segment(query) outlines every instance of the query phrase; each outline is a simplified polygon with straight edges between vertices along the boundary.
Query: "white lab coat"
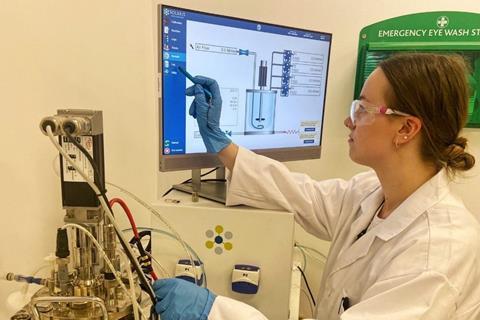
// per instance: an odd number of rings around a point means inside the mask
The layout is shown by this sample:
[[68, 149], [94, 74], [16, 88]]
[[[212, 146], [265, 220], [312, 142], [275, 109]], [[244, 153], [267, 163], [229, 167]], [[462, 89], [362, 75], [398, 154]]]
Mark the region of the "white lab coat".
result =
[[[303, 174], [291, 173], [283, 164], [240, 148], [231, 177], [227, 198], [227, 205], [245, 204], [250, 206], [271, 209], [281, 209], [295, 213], [296, 221], [311, 234], [332, 242], [321, 285], [317, 306], [317, 319], [340, 319], [344, 320], [363, 319], [374, 320], [379, 319], [398, 320], [431, 319], [480, 320], [480, 227], [478, 222], [464, 206], [462, 202], [451, 194], [444, 169], [419, 188], [382, 222], [371, 229], [362, 237], [356, 241], [357, 235], [368, 226], [383, 199], [383, 194], [378, 178], [373, 171], [359, 174], [348, 181], [336, 179], [317, 182]], [[266, 319], [260, 312], [253, 313], [253, 308], [220, 296], [215, 302], [209, 316], [209, 320], [255, 320]], [[339, 306], [344, 295], [350, 299], [351, 307], [343, 312]]]

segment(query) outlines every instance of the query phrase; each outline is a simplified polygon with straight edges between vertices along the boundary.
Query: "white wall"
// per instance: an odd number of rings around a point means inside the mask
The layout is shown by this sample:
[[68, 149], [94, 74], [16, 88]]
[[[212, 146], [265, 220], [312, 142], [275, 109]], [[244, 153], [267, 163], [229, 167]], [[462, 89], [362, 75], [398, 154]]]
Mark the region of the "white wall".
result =
[[[107, 179], [122, 185], [149, 201], [155, 201], [160, 193], [173, 183], [184, 179], [189, 173], [157, 173], [157, 112], [155, 103], [153, 17], [155, 9], [151, 1], [106, 0], [102, 1], [42, 0], [4, 0], [0, 5], [0, 104], [2, 111], [0, 118], [0, 146], [2, 153], [0, 160], [1, 193], [0, 273], [6, 271], [30, 273], [54, 247], [55, 230], [62, 222], [59, 181], [52, 169], [55, 153], [48, 140], [38, 129], [39, 120], [44, 116], [54, 114], [57, 108], [84, 108], [101, 109], [104, 113], [106, 171]], [[287, 164], [293, 170], [306, 172], [315, 178], [348, 177], [363, 169], [351, 163], [348, 157], [346, 140], [347, 130], [341, 125], [352, 97], [358, 33], [363, 26], [387, 18], [415, 12], [447, 10], [480, 12], [478, 1], [469, 0], [405, 1], [370, 0], [358, 1], [333, 0], [315, 1], [311, 0], [281, 1], [276, 0], [206, 1], [183, 0], [166, 2], [171, 5], [310, 29], [332, 32], [334, 36], [328, 86], [326, 118], [322, 159]], [[480, 213], [480, 203], [476, 198], [476, 190], [479, 183], [478, 170], [474, 170], [470, 179], [458, 187], [469, 208]], [[16, 284], [0, 283], [0, 318], [5, 319], [9, 313], [5, 310], [4, 301], [9, 293], [20, 286]], [[480, 134], [478, 130], [468, 130], [473, 153], [480, 157]], [[312, 238], [301, 233], [300, 241], [312, 245], [320, 245]], [[318, 275], [311, 273], [312, 281], [318, 285]], [[138, 219], [148, 221], [146, 214]]]

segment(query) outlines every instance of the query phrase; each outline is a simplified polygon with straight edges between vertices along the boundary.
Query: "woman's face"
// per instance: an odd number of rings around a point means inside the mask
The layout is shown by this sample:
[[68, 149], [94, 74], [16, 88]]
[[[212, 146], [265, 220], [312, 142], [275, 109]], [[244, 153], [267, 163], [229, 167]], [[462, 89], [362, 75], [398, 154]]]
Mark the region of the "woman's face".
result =
[[[350, 130], [348, 142], [350, 147], [349, 152], [350, 158], [358, 164], [365, 165], [374, 168], [387, 161], [395, 150], [394, 140], [395, 138], [395, 133], [398, 128], [395, 124], [395, 120], [383, 114], [377, 114], [371, 115], [374, 119], [365, 123], [361, 119], [362, 115], [360, 114], [354, 125], [349, 117], [343, 122]], [[372, 106], [386, 106], [390, 108], [396, 107], [387, 105], [386, 94], [390, 86], [386, 77], [381, 69], [377, 68], [368, 78], [363, 86], [359, 100]]]

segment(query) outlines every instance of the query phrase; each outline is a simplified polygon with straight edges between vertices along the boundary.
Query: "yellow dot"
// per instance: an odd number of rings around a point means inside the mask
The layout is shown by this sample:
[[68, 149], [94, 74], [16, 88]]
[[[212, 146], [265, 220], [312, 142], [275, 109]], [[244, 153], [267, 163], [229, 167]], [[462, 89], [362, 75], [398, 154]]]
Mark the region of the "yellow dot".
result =
[[214, 244], [212, 241], [206, 241], [206, 242], [205, 244], [208, 249], [209, 249], [213, 248]]
[[223, 231], [223, 227], [221, 225], [217, 225], [215, 228], [215, 230], [217, 234], [221, 234]]
[[224, 244], [224, 248], [227, 250], [231, 250], [233, 247], [232, 243], [228, 242], [225, 242]]

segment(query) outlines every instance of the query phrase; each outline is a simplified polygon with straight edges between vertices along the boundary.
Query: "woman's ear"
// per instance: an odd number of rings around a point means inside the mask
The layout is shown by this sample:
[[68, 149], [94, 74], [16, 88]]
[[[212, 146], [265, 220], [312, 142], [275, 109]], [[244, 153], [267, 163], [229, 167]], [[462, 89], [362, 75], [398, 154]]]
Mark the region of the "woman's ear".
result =
[[422, 127], [422, 123], [420, 119], [416, 117], [412, 116], [403, 117], [400, 129], [397, 132], [395, 139], [396, 143], [399, 145], [403, 144], [415, 138], [420, 131]]

